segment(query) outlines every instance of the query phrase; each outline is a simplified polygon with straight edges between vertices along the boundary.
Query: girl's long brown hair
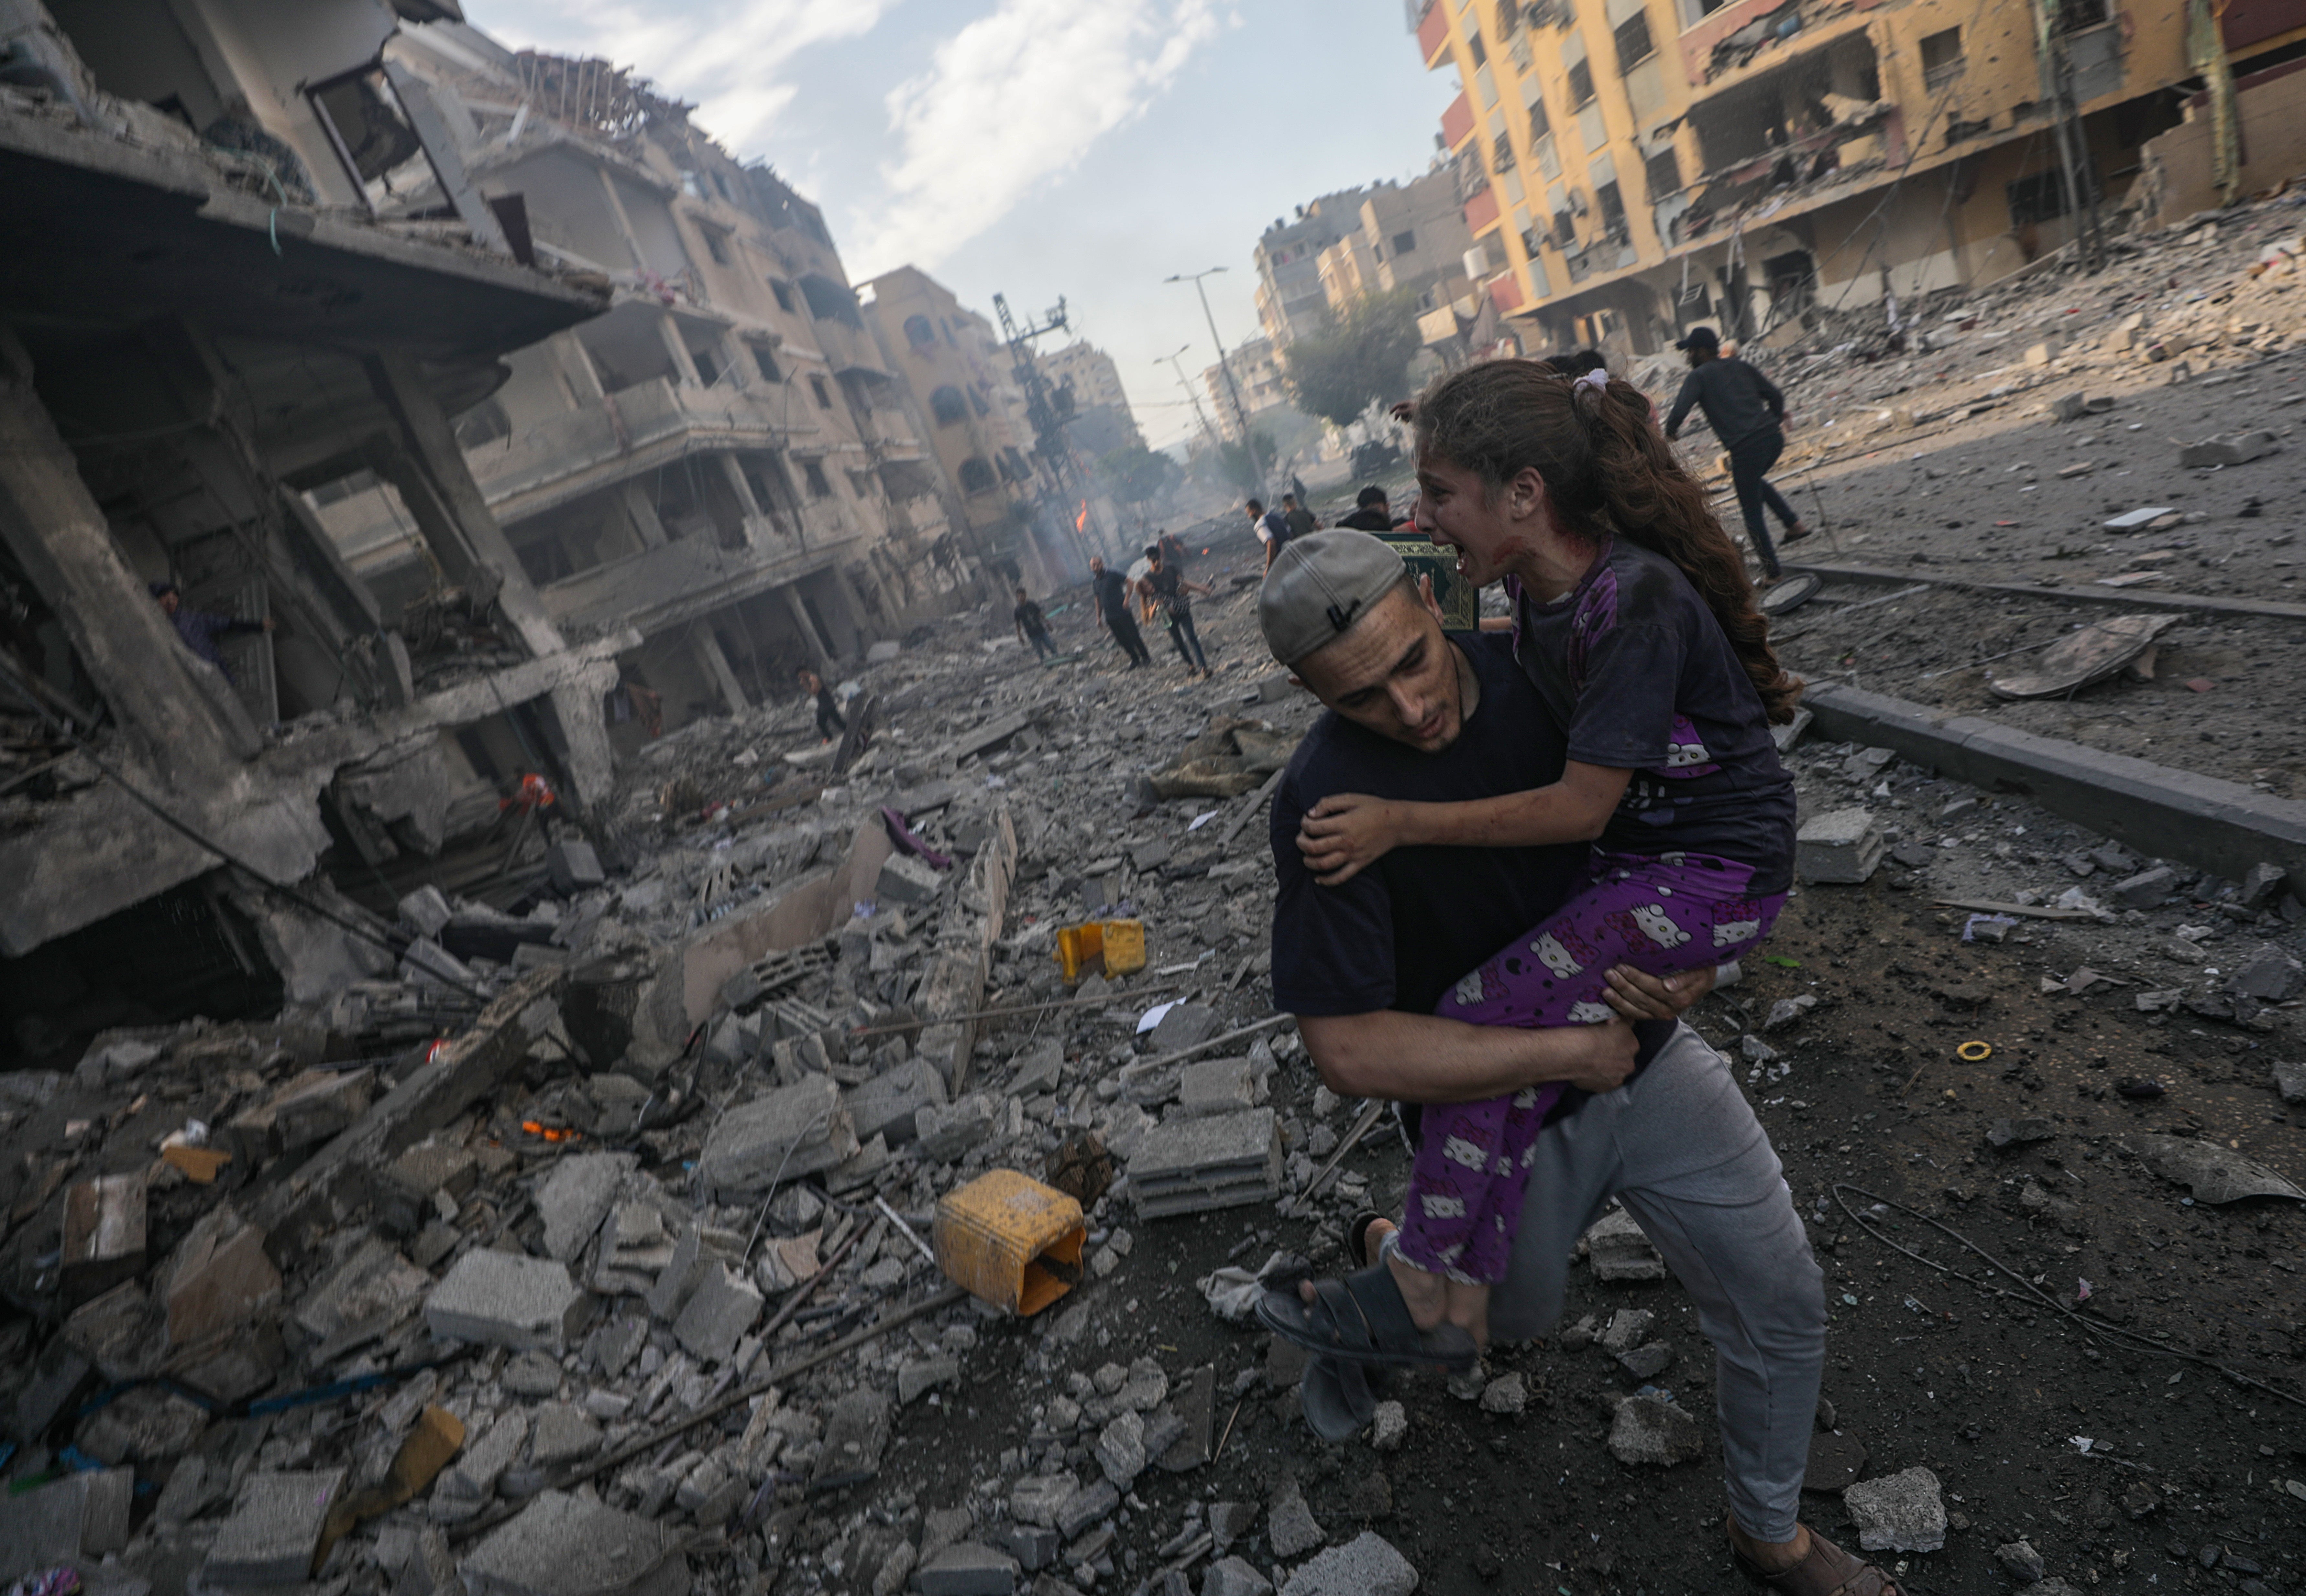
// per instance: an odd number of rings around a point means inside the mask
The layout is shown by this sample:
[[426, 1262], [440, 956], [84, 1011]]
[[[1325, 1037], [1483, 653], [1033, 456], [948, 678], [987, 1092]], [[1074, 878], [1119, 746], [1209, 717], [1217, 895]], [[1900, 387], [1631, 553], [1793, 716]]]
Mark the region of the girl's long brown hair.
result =
[[1558, 522], [1566, 533], [1595, 543], [1612, 533], [1663, 556], [1679, 568], [1711, 609], [1750, 678], [1771, 721], [1789, 722], [1802, 687], [1778, 663], [1739, 553], [1656, 426], [1645, 395], [1623, 379], [1611, 378], [1606, 391], [1574, 383], [1538, 363], [1499, 359], [1438, 379], [1416, 403], [1415, 431], [1418, 448], [1477, 474], [1494, 492], [1525, 468], [1534, 468], [1543, 480]]

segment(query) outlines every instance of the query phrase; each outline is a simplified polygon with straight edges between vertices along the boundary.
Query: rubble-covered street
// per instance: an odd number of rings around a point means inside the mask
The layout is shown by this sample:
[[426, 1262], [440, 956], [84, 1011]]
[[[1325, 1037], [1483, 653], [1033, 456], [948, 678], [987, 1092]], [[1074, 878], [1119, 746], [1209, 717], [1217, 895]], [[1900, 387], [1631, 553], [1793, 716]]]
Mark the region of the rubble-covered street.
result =
[[[1215, 549], [1211, 682], [1130, 670], [1077, 609], [1053, 620], [1068, 658], [1040, 667], [990, 619], [961, 616], [890, 648], [844, 687], [877, 705], [871, 748], [835, 774], [801, 706], [700, 723], [651, 746], [619, 789], [629, 870], [542, 892], [517, 917], [419, 892], [400, 907], [401, 971], [266, 1022], [105, 1035], [67, 1075], [8, 1077], [15, 1480], [63, 1479], [6, 1502], [6, 1532], [165, 1592], [295, 1579], [333, 1503], [363, 1504], [312, 1575], [327, 1591], [563, 1590], [574, 1546], [590, 1588], [726, 1591], [1406, 1591], [1396, 1554], [1431, 1591], [1721, 1589], [1709, 1355], [1683, 1296], [1630, 1225], [1603, 1222], [1558, 1335], [1497, 1353], [1464, 1390], [1410, 1378], [1362, 1439], [1326, 1447], [1303, 1429], [1289, 1350], [1216, 1309], [1227, 1281], [1339, 1264], [1344, 1216], [1397, 1201], [1406, 1162], [1388, 1120], [1302, 1196], [1356, 1124], [1269, 1005], [1264, 781], [1316, 707], [1260, 659], [1245, 539]], [[2301, 910], [2278, 875], [2240, 884], [2139, 858], [2043, 810], [1814, 736], [1794, 748], [1806, 816], [1866, 805], [1882, 852], [1864, 883], [1803, 886], [1767, 953], [1691, 1016], [1741, 1067], [1828, 1270], [1833, 1326], [1808, 1499], [1819, 1528], [1887, 1547], [1933, 1590], [1997, 1592], [2029, 1554], [2069, 1583], [2288, 1589], [2300, 1576], [2298, 1203], [2175, 1184], [2174, 1154], [2233, 1153], [2294, 1174]], [[932, 1262], [938, 1203], [989, 1169], [1016, 1169], [1088, 1199], [1086, 1244], [1055, 1304], [1026, 1319], [966, 1299]], [[1144, 969], [1064, 986], [1056, 929], [1105, 916], [1144, 922]], [[412, 1019], [464, 986], [488, 1005], [444, 1046]], [[1849, 1480], [1906, 1488], [1928, 1498], [1902, 1520]], [[2039, 906], [2052, 919], [1943, 907], [1940, 899]], [[1192, 755], [1184, 797], [1149, 789]]]

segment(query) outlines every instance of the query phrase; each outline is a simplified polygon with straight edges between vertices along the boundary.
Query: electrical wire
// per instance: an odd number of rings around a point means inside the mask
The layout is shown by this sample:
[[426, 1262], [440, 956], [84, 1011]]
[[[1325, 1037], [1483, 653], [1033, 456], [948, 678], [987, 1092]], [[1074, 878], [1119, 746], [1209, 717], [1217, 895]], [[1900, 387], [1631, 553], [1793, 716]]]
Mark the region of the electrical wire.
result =
[[[2057, 1314], [2086, 1332], [2123, 1350], [2148, 1353], [2187, 1361], [2219, 1373], [2233, 1382], [2304, 1408], [2306, 1398], [2255, 1378], [2207, 1356], [2170, 1346], [2148, 1336], [2085, 1317], [2038, 1288], [2014, 1269], [1949, 1225], [1903, 1203], [1848, 1182], [1834, 1182], [1830, 1189], [1845, 1214], [1873, 1239], [1924, 1266], [1994, 1296], [2017, 1300]], [[1991, 1266], [1987, 1273], [2003, 1276], [2016, 1290], [1930, 1259], [1885, 1235], [1869, 1222], [1871, 1216], [1851, 1207], [1847, 1193], [1853, 1193], [1884, 1208], [1894, 1208], [1937, 1230]]]
[[[47, 710], [25, 687], [13, 662], [0, 656], [0, 674], [13, 695], [88, 758], [92, 765], [139, 805], [204, 851], [235, 867], [255, 882], [312, 914], [387, 952], [397, 961], [404, 952], [387, 937], [285, 883], [278, 883], [192, 827], [105, 761], [89, 743]], [[442, 972], [427, 969], [427, 976], [486, 1003], [492, 995], [482, 988]]]

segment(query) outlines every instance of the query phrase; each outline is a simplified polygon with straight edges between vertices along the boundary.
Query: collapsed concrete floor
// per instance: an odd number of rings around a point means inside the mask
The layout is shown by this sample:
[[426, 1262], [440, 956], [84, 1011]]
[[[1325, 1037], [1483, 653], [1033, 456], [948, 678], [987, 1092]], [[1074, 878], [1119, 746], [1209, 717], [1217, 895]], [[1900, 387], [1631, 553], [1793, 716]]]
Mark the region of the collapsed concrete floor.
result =
[[[1225, 595], [1197, 606], [1217, 675], [1195, 685], [1169, 655], [1130, 673], [1080, 608], [1050, 605], [1065, 661], [1037, 668], [995, 617], [945, 621], [859, 672], [849, 708], [878, 734], [843, 770], [799, 704], [685, 728], [624, 771], [615, 819], [629, 859], [597, 877], [568, 850], [559, 885], [520, 917], [421, 892], [405, 901], [398, 967], [270, 1020], [102, 1036], [71, 1072], [1, 1075], [11, 1233], [0, 1247], [15, 1483], [67, 1477], [0, 1502], [0, 1541], [30, 1567], [79, 1555], [90, 1585], [130, 1596], [310, 1583], [325, 1592], [592, 1592], [1395, 1591], [1596, 1591], [1728, 1590], [1707, 1352], [1686, 1297], [1622, 1226], [1596, 1240], [1557, 1336], [1497, 1353], [1463, 1398], [1414, 1378], [1370, 1435], [1328, 1447], [1303, 1428], [1287, 1351], [1212, 1310], [1201, 1282], [1286, 1254], [1334, 1271], [1353, 1209], [1397, 1205], [1407, 1165], [1384, 1123], [1309, 1202], [1294, 1203], [1357, 1114], [1319, 1086], [1265, 979], [1270, 873], [1260, 789], [1315, 710], [1277, 681], [1254, 642], [1251, 549], [1225, 543], [1195, 570]], [[2234, 882], [2131, 853], [2018, 797], [1974, 792], [1863, 748], [1797, 744], [1804, 816], [1867, 807], [1884, 856], [1863, 883], [1801, 887], [1765, 953], [1690, 1018], [1738, 1063], [1828, 1271], [1833, 1325], [1808, 1519], [1848, 1544], [1890, 1522], [1874, 1497], [1913, 1488], [1892, 1561], [1920, 1589], [1998, 1592], [2029, 1566], [2073, 1587], [2294, 1589], [2306, 1575], [2306, 1452], [2296, 1414], [2306, 1325], [2297, 1203], [2268, 1195], [2216, 1203], [2166, 1177], [2168, 1139], [2299, 1174], [2301, 908], [2278, 872]], [[988, 1168], [1097, 1183], [1080, 1281], [1052, 1309], [1021, 1321], [957, 1297], [920, 1247], [940, 1199]], [[1144, 919], [1146, 969], [1067, 990], [1052, 952], [1057, 926], [1110, 911]], [[1238, 1205], [1147, 1218], [1196, 1178]], [[372, 1508], [310, 1569], [331, 1505]]]

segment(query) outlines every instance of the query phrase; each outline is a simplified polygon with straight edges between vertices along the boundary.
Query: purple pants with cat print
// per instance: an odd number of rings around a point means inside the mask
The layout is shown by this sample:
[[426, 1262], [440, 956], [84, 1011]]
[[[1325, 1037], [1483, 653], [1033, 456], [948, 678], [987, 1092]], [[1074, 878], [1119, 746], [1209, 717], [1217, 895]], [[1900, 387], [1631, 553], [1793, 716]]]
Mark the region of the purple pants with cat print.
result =
[[[1601, 1023], [1614, 1014], [1603, 1000], [1605, 970], [1620, 962], [1661, 977], [1745, 956], [1767, 935], [1785, 900], [1784, 893], [1749, 896], [1750, 865], [1686, 852], [1651, 857], [1597, 851], [1580, 887], [1560, 911], [1463, 978], [1436, 1008], [1439, 1015], [1475, 1024], [1529, 1028]], [[1562, 1087], [1546, 1084], [1499, 1099], [1426, 1106], [1398, 1246], [1404, 1257], [1422, 1269], [1470, 1283], [1491, 1284], [1504, 1277], [1526, 1187], [1531, 1148]]]

